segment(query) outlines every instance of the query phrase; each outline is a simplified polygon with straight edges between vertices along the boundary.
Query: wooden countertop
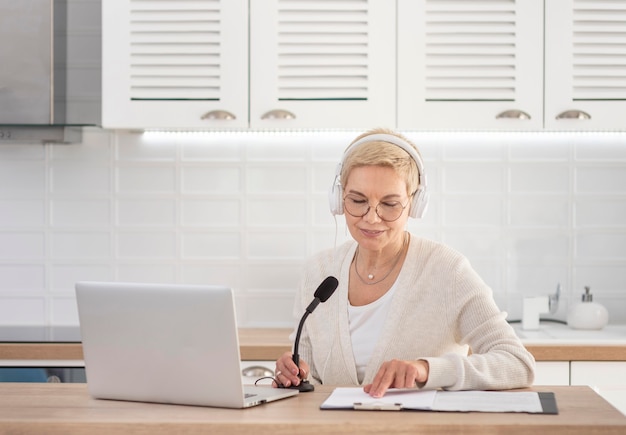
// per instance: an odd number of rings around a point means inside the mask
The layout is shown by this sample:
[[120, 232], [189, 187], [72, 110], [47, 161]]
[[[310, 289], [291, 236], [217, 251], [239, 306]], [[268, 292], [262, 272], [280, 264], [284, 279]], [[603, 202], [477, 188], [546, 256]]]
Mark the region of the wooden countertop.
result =
[[[537, 361], [574, 361], [578, 360], [591, 361], [626, 361], [626, 345], [602, 345], [550, 344], [527, 344], [527, 348], [534, 356]], [[239, 332], [241, 355], [242, 360], [276, 360], [283, 352], [291, 350], [291, 344], [289, 340], [291, 329], [271, 328], [241, 328]], [[83, 360], [81, 343], [0, 343], [0, 360]]]
[[133, 434], [208, 433], [243, 434], [292, 434], [397, 433], [458, 433], [471, 434], [504, 433], [510, 435], [534, 433], [567, 434], [626, 434], [626, 418], [589, 387], [534, 387], [533, 391], [554, 391], [560, 414], [550, 415], [515, 413], [490, 413], [355, 411], [341, 410], [323, 411], [318, 408], [333, 389], [328, 386], [317, 387], [314, 392], [243, 410], [90, 399], [85, 384], [8, 384], [0, 384], [0, 432], [27, 434], [87, 434], [91, 435], [115, 433]]

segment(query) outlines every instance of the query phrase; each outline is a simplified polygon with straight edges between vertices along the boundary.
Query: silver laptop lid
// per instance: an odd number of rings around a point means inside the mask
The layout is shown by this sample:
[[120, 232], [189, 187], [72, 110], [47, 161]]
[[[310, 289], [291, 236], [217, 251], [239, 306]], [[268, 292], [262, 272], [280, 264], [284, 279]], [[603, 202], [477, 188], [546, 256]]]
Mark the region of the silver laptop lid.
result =
[[92, 396], [98, 398], [239, 408], [244, 406], [244, 396], [241, 376], [239, 346], [232, 290], [226, 287], [173, 284], [110, 283], [104, 282], [80, 282], [75, 285], [88, 388]]

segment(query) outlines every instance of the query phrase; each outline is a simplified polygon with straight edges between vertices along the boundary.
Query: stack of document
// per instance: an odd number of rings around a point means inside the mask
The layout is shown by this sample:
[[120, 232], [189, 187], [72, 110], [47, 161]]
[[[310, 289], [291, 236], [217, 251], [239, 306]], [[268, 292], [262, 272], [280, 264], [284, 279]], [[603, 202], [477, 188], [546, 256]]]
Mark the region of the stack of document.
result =
[[512, 412], [558, 414], [555, 398], [553, 393], [497, 391], [447, 391], [404, 389], [390, 389], [382, 398], [374, 398], [364, 392], [362, 388], [336, 388], [322, 404], [321, 409], [390, 410], [415, 410], [438, 411], [475, 412]]

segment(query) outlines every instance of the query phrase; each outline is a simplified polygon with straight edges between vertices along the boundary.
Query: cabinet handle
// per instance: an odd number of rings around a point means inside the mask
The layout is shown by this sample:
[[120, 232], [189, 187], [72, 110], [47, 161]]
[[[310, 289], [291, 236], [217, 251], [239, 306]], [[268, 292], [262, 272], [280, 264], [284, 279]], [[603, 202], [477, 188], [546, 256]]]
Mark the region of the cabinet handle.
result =
[[266, 114], [262, 115], [261, 119], [265, 120], [268, 119], [278, 119], [282, 120], [289, 119], [295, 119], [296, 117], [293, 113], [286, 110], [280, 109], [276, 109], [265, 113]]
[[527, 120], [531, 119], [531, 116], [527, 113], [523, 111], [514, 109], [515, 110], [507, 110], [500, 113], [496, 116], [496, 119], [516, 119]]
[[236, 116], [230, 112], [223, 110], [215, 110], [206, 113], [200, 118], [203, 120], [209, 119], [212, 120], [235, 120]]
[[568, 110], [563, 112], [556, 116], [557, 121], [558, 120], [565, 119], [577, 119], [586, 120], [591, 119], [591, 116], [587, 113], [583, 111], [579, 110]]

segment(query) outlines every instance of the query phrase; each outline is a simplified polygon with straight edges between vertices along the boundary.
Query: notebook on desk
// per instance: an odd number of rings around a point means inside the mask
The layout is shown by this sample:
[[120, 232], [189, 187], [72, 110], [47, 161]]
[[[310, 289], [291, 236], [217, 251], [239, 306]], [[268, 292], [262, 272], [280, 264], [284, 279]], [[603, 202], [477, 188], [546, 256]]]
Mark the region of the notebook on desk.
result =
[[75, 285], [88, 390], [94, 398], [233, 408], [244, 408], [296, 395], [298, 390], [278, 389], [269, 386], [243, 386], [240, 365], [240, 352], [232, 289], [216, 286], [182, 285], [100, 282], [79, 282]]

